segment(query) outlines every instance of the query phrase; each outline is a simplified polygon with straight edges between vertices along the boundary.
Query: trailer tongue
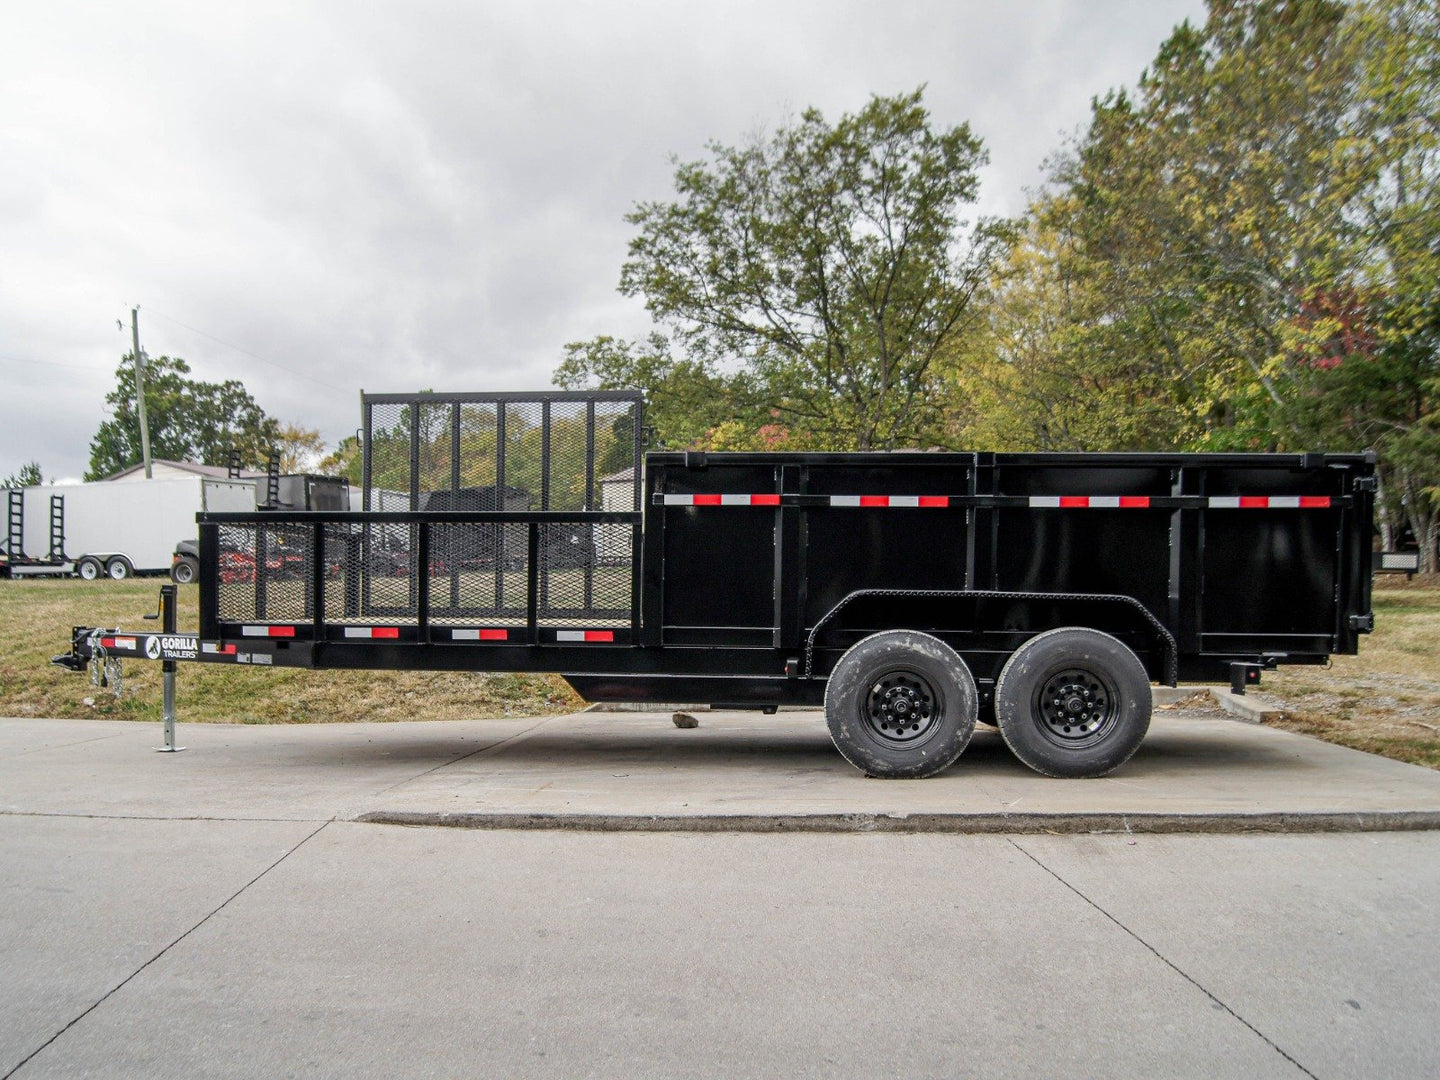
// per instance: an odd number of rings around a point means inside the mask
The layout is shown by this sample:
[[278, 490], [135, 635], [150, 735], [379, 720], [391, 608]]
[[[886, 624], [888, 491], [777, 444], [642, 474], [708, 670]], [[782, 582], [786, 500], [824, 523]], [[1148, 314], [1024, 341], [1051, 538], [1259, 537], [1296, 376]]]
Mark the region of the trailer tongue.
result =
[[844, 756], [872, 776], [931, 776], [960, 756], [978, 718], [995, 724], [1021, 761], [1050, 776], [1101, 776], [1128, 760], [1149, 727], [1151, 682], [1196, 681], [1254, 685], [1261, 669], [1352, 652], [1369, 628], [1374, 459], [1370, 455], [641, 453], [642, 401], [636, 393], [364, 396], [364, 511], [200, 515], [199, 633], [77, 630], [62, 664], [80, 670], [98, 657], [327, 668], [559, 672], [589, 700], [699, 702], [771, 710], [783, 704], [824, 705], [832, 737]]

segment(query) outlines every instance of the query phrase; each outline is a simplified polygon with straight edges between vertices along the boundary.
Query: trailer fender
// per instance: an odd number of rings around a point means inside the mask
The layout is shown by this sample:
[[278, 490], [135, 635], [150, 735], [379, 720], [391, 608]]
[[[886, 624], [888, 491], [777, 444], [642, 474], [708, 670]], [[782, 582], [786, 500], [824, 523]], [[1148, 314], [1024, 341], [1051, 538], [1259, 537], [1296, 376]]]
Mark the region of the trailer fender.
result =
[[[1146, 606], [1134, 597], [1121, 594], [1043, 593], [1017, 591], [863, 589], [848, 593], [815, 623], [806, 638], [804, 672], [806, 678], [815, 678], [815, 654], [820, 633], [838, 622], [843, 612], [855, 602], [871, 598], [909, 598], [929, 600], [1010, 600], [1046, 603], [1085, 604], [1091, 612], [1108, 610], [1121, 611], [1139, 618], [1148, 629], [1163, 659], [1163, 681], [1172, 686], [1178, 682], [1179, 650], [1174, 636]], [[1054, 625], [1035, 627], [1036, 632], [1052, 629]]]

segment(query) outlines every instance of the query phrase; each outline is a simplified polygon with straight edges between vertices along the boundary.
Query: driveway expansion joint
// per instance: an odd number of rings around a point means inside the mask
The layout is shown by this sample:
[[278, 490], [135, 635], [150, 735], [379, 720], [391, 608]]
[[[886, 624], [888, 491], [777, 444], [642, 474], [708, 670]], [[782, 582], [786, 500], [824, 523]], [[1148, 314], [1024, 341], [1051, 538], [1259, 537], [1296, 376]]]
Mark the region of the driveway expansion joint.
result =
[[1317, 1076], [1293, 1056], [1205, 986], [1167, 957], [1132, 929], [1014, 839], [1008, 839], [1009, 843], [1028, 859], [1149, 952], [1157, 959], [1202, 993], [1214, 1004], [1246, 1028], [1311, 1080], [1318, 1080]]
[[61, 1027], [44, 1042], [33, 1050], [2, 1076], [0, 1080], [8, 1080], [49, 1047], [153, 964], [164, 956], [301, 848], [333, 822], [333, 818], [324, 821], [219, 904], [121, 980]]

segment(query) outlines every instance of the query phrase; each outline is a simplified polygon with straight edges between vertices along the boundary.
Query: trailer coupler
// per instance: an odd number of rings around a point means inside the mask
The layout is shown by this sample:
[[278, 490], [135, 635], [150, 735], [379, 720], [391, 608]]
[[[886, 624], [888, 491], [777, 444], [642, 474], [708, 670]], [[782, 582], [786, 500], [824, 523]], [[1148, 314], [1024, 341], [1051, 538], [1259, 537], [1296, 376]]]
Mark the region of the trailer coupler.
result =
[[50, 663], [76, 673], [85, 673], [98, 647], [98, 639], [104, 633], [108, 633], [97, 628], [83, 627], [73, 627], [72, 632], [72, 640], [69, 652], [52, 656]]

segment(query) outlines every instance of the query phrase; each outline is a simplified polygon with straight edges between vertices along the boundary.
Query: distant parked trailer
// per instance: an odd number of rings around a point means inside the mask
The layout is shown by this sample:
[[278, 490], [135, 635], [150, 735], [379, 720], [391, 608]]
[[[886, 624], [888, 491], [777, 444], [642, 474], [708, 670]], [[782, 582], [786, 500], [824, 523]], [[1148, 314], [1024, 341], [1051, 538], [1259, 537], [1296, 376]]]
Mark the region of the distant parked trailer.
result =
[[137, 574], [169, 573], [177, 540], [195, 535], [197, 514], [254, 512], [255, 508], [255, 483], [249, 480], [220, 480], [196, 476], [161, 480], [32, 486], [20, 490], [20, 499], [7, 498], [7, 554], [13, 558], [10, 570], [13, 575], [74, 573], [88, 581], [104, 577], [121, 580]]

